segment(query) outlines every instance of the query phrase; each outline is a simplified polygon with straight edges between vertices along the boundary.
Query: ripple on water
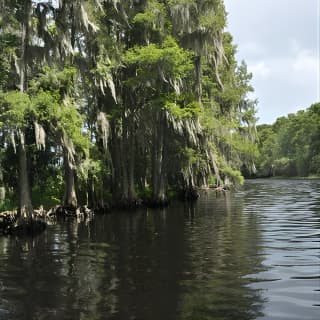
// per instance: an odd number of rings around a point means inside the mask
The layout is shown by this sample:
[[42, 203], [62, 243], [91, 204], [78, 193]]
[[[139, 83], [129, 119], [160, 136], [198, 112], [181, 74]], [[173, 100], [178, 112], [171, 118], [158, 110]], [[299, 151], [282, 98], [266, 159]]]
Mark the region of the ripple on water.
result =
[[[247, 210], [252, 206], [259, 209], [258, 213], [261, 218], [261, 228], [263, 232], [265, 260], [264, 264], [270, 269], [259, 275], [263, 278], [275, 281], [263, 282], [262, 287], [267, 290], [266, 295], [268, 300], [264, 306], [265, 316], [260, 319], [318, 319], [320, 312], [319, 305], [320, 297], [318, 289], [320, 288], [320, 266], [319, 262], [320, 252], [320, 208], [318, 204], [319, 193], [314, 190], [320, 188], [320, 182], [304, 182], [291, 186], [295, 183], [291, 181], [285, 183], [281, 181], [277, 182], [269, 182], [263, 186], [267, 192], [260, 193], [246, 200]], [[248, 183], [247, 188], [258, 187], [258, 183]], [[271, 196], [277, 188], [281, 189], [275, 196]], [[259, 283], [254, 286], [261, 287]]]
[[138, 210], [133, 213], [124, 212], [106, 216], [97, 216], [88, 223], [58, 223], [49, 227], [43, 235], [33, 240], [0, 237], [0, 320], [45, 319], [103, 319], [120, 320], [124, 319], [183, 320], [219, 319], [230, 320], [318, 320], [320, 311], [320, 198], [319, 193], [320, 181], [282, 180], [251, 180], [238, 193], [218, 197], [210, 191], [203, 195], [196, 204], [174, 205], [164, 210]]

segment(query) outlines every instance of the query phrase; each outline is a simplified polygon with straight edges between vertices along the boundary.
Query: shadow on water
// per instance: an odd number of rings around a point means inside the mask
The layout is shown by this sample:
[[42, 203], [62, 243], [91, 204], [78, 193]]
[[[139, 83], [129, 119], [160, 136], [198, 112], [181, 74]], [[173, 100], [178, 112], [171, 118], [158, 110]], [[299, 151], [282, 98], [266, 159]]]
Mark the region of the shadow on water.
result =
[[262, 304], [264, 300], [259, 289], [250, 289], [250, 283], [256, 280], [249, 276], [266, 269], [262, 266], [263, 257], [261, 250], [261, 235], [257, 215], [244, 216], [242, 211], [243, 207], [240, 199], [236, 201], [229, 193], [227, 196], [215, 198], [211, 195], [207, 195], [209, 199], [200, 203], [192, 211], [185, 223], [185, 230], [187, 237], [188, 249], [185, 260], [185, 274], [181, 281], [183, 290], [180, 300], [178, 319], [254, 319], [261, 315]]
[[[320, 185], [303, 184], [299, 186], [292, 184], [291, 194], [286, 183], [254, 181], [247, 184], [241, 192], [219, 197], [209, 191], [203, 194], [197, 203], [187, 205], [175, 204], [163, 210], [139, 210], [133, 213], [121, 212], [111, 215], [94, 217], [91, 221], [73, 221], [52, 224], [40, 237], [30, 239], [0, 238], [0, 319], [79, 319], [144, 320], [197, 319], [202, 320], [298, 319], [295, 314], [299, 315], [297, 308], [302, 307], [305, 319], [312, 319], [318, 308], [307, 301], [317, 288], [316, 284], [311, 285], [309, 277], [315, 277], [317, 260], [314, 256], [318, 239], [315, 228], [319, 226], [319, 198], [317, 189]], [[293, 298], [298, 303], [297, 307], [291, 305]], [[299, 256], [300, 250], [304, 250], [304, 257]]]

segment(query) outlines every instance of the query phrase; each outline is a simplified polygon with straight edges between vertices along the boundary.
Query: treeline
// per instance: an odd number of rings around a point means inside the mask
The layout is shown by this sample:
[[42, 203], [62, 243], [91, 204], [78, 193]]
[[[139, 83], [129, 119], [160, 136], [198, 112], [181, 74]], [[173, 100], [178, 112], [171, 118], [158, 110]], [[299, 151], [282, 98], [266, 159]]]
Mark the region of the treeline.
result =
[[247, 99], [247, 93], [253, 90], [249, 83], [251, 78], [244, 63], [238, 64], [235, 58], [236, 48], [229, 33], [225, 32], [226, 16], [223, 0], [147, 0], [133, 1], [111, 0], [40, 1], [20, 0], [2, 0], [0, 4], [0, 169], [1, 207], [17, 206], [22, 217], [32, 215], [33, 207], [41, 205], [49, 207], [60, 203], [69, 208], [85, 204], [93, 208], [104, 208], [110, 205], [131, 206], [144, 198], [150, 205], [164, 205], [171, 193], [181, 193], [186, 197], [194, 197], [198, 186], [221, 185], [242, 182], [241, 166], [253, 171], [256, 153], [255, 102]]
[[273, 125], [261, 125], [257, 127], [259, 138], [259, 148], [260, 154], [257, 163], [257, 176], [301, 176], [305, 177], [310, 176], [320, 176], [320, 103], [316, 103], [309, 107], [306, 111], [302, 110], [294, 114], [290, 114], [286, 117], [278, 118]]

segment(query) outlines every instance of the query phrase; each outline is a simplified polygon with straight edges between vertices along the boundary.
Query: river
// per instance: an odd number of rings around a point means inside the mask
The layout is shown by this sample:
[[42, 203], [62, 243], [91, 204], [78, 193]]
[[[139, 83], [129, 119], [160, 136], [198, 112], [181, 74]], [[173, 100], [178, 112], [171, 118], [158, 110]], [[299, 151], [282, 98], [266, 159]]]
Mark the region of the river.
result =
[[90, 221], [54, 223], [41, 235], [33, 239], [28, 238], [0, 237], [0, 320], [45, 319], [55, 319], [168, 320], [172, 319], [209, 320], [241, 320], [248, 319], [271, 320], [318, 320], [320, 311], [320, 180], [250, 180], [238, 192], [217, 196], [213, 191], [203, 192], [195, 205], [176, 203], [163, 210], [140, 209], [135, 212], [120, 212], [103, 216], [96, 216]]

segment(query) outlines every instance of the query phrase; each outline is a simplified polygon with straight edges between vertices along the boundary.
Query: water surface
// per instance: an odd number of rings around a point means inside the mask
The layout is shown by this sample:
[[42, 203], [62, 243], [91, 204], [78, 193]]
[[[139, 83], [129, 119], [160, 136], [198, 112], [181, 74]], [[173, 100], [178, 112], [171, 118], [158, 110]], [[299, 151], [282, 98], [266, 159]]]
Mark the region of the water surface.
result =
[[0, 238], [0, 319], [69, 319], [156, 320], [185, 319], [235, 320], [250, 319], [268, 320], [295, 319], [316, 320], [320, 316], [320, 180], [254, 180], [246, 182], [243, 189], [233, 194], [218, 197], [211, 191], [202, 194], [198, 202], [193, 205], [174, 204], [165, 210], [140, 210], [136, 212], [125, 212], [104, 216], [97, 216], [91, 221], [57, 223], [49, 226], [45, 233], [33, 239]]

